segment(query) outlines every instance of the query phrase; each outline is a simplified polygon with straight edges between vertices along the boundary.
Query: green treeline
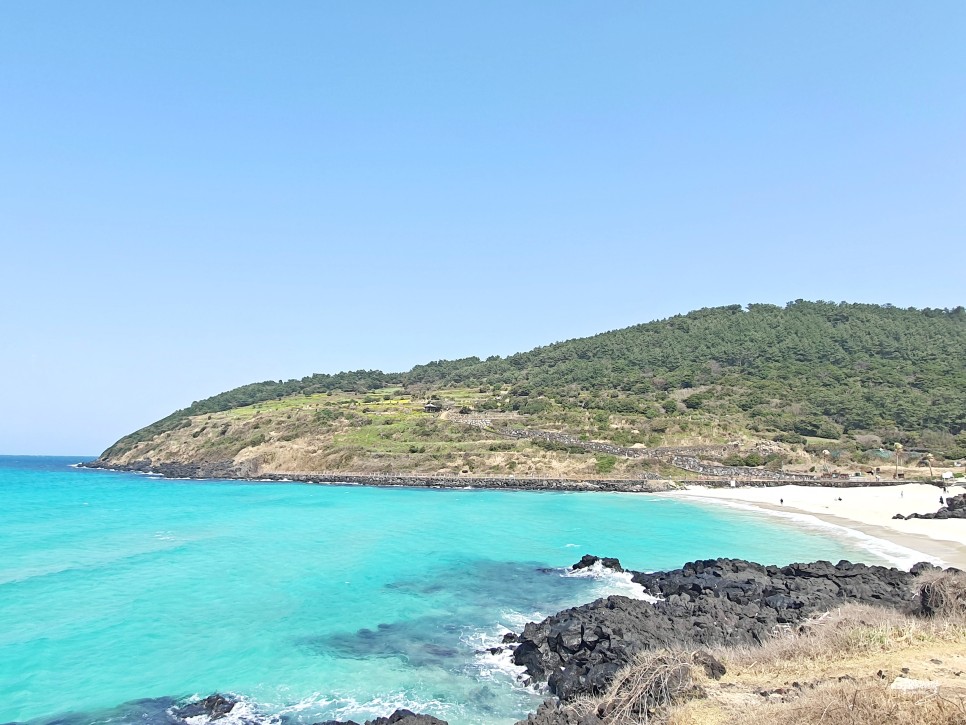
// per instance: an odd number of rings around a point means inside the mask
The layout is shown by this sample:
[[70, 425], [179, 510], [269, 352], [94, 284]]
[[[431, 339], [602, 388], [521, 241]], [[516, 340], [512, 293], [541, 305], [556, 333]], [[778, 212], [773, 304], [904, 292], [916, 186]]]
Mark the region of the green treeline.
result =
[[426, 390], [458, 386], [479, 386], [496, 390], [509, 389], [512, 408], [527, 414], [552, 404], [653, 417], [675, 408], [674, 391], [696, 389], [691, 395], [676, 394], [687, 410], [743, 415], [761, 429], [784, 432], [791, 436], [839, 437], [843, 432], [890, 429], [910, 431], [932, 430], [954, 435], [966, 432], [966, 309], [901, 309], [889, 305], [795, 301], [783, 307], [763, 304], [710, 308], [602, 334], [553, 344], [504, 358], [435, 361], [396, 375], [373, 371], [316, 374], [299, 380], [257, 382], [199, 401], [117, 442], [116, 450], [178, 426], [185, 418], [292, 395], [331, 391], [364, 392], [394, 385]]

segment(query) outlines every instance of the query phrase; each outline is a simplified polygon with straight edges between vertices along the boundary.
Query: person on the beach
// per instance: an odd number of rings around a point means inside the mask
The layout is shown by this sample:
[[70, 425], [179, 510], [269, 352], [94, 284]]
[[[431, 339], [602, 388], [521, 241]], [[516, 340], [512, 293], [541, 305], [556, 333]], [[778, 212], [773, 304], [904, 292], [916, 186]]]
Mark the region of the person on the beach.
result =
[[945, 497], [941, 496], [939, 498], [940, 505], [945, 505], [944, 498]]
[[780, 505], [783, 505], [784, 501], [783, 502], [783, 498], [780, 498]]

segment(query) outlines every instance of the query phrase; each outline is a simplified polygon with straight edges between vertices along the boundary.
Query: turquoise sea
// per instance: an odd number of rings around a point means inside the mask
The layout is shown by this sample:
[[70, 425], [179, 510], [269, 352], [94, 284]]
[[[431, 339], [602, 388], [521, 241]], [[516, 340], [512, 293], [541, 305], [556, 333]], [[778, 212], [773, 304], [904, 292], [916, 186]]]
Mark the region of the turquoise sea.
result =
[[909, 554], [869, 540], [843, 537], [840, 532], [745, 511], [646, 495], [398, 489], [293, 484], [186, 481], [74, 468], [77, 458], [0, 457], [0, 721], [41, 723], [168, 722], [166, 710], [183, 697], [230, 691], [246, 698], [236, 711], [270, 723], [311, 723], [332, 718], [361, 720], [403, 707], [434, 714], [453, 723], [511, 723], [541, 702], [542, 695], [520, 684], [507, 657], [486, 652], [508, 629], [608, 593], [636, 593], [633, 585], [618, 576], [569, 576], [566, 568], [586, 553], [618, 557], [629, 567], [646, 570], [674, 568], [689, 560], [729, 555], [769, 563], [845, 558], [881, 564]]

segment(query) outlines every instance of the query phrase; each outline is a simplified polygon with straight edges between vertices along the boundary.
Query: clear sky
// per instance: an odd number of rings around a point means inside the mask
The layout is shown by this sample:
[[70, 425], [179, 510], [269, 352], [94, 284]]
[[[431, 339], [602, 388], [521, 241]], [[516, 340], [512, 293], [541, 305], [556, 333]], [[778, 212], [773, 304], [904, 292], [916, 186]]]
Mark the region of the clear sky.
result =
[[120, 436], [201, 398], [248, 382], [359, 368], [402, 370], [433, 359], [504, 354], [708, 306], [805, 298], [948, 307], [966, 303], [966, 2], [948, 2], [429, 2], [69, 2], [9, 0], [0, 4], [0, 453], [97, 454]]

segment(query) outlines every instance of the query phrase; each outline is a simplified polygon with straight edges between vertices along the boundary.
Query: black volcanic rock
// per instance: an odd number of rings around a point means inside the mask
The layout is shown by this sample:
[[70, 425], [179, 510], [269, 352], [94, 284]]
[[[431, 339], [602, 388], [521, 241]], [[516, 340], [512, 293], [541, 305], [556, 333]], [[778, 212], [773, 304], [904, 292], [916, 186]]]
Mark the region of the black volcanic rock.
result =
[[183, 720], [203, 715], [213, 721], [224, 717], [231, 712], [237, 703], [237, 700], [231, 699], [220, 694], [215, 693], [205, 698], [175, 709], [172, 714]]
[[924, 514], [914, 513], [908, 515], [896, 514], [891, 518], [908, 520], [913, 519], [966, 519], [966, 494], [959, 494], [945, 499], [945, 505], [938, 509], [938, 511]]
[[526, 720], [517, 721], [516, 725], [603, 725], [603, 721], [594, 714], [580, 715], [552, 700], [548, 700], [541, 704], [535, 713], [529, 714]]
[[538, 623], [526, 624], [513, 655], [515, 664], [525, 667], [532, 681], [546, 680], [551, 692], [565, 701], [582, 694], [602, 692], [618, 669], [630, 663], [639, 652], [673, 646], [756, 645], [778, 628], [799, 625], [808, 615], [850, 602], [901, 608], [909, 606], [915, 597], [912, 572], [842, 561], [835, 565], [824, 561], [775, 567], [730, 558], [690, 562], [677, 571], [633, 574], [633, 580], [661, 601], [654, 603], [615, 595], [557, 613]]
[[[447, 722], [429, 715], [412, 713], [412, 711], [405, 709], [398, 709], [388, 717], [380, 717], [373, 720], [366, 721], [365, 725], [448, 725]], [[360, 725], [354, 721], [340, 721], [330, 720], [314, 725]]]
[[602, 567], [610, 569], [616, 572], [623, 572], [624, 570], [617, 558], [603, 558], [587, 554], [582, 557], [580, 561], [571, 566], [572, 570], [579, 570], [592, 567], [599, 562]]

